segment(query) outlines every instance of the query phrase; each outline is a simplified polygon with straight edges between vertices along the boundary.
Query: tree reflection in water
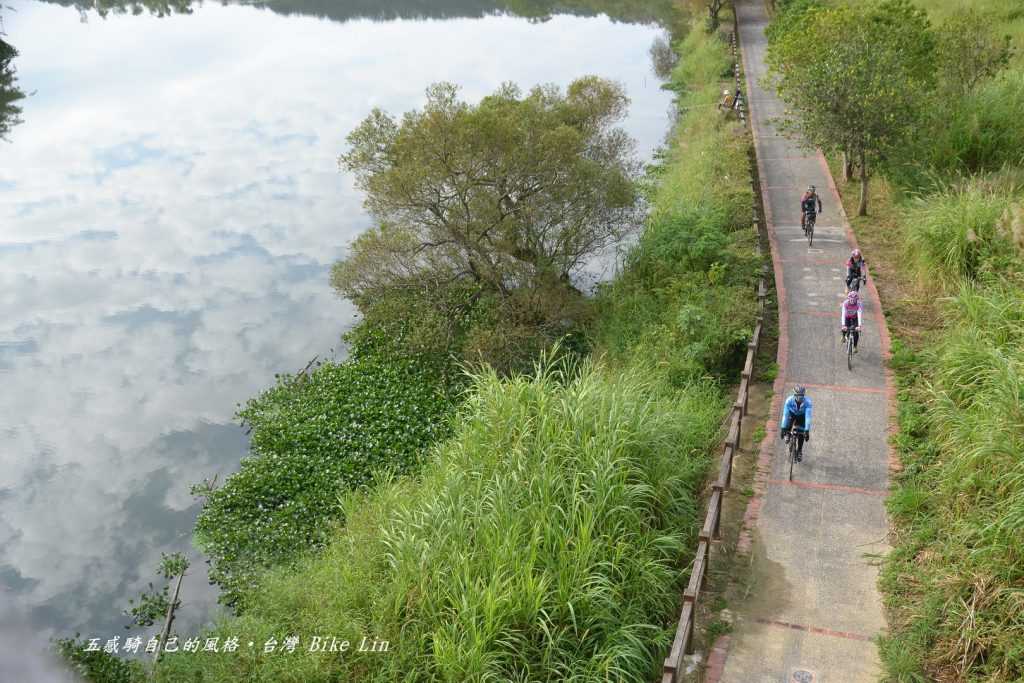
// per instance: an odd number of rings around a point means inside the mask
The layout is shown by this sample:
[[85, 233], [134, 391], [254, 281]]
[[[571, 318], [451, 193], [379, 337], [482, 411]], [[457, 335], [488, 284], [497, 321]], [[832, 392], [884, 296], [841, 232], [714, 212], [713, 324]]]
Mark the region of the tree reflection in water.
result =
[[7, 140], [11, 129], [20, 122], [21, 108], [18, 103], [24, 97], [24, 93], [18, 88], [13, 61], [18, 53], [13, 47], [0, 38], [0, 139]]

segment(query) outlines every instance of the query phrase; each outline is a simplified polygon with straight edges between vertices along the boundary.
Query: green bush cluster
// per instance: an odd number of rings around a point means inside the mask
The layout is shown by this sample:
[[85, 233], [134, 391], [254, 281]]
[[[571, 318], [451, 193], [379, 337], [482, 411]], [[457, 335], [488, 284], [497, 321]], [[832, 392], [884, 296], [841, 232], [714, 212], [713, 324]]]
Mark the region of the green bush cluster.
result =
[[1022, 236], [1014, 234], [1015, 209], [1020, 210], [1018, 188], [979, 177], [965, 182], [955, 184], [944, 191], [918, 198], [907, 209], [904, 247], [907, 260], [915, 270], [918, 280], [933, 291], [957, 290], [963, 280], [974, 281], [999, 274], [1016, 267], [1020, 255], [1016, 242]]
[[158, 681], [222, 681], [453, 680], [647, 681], [652, 678], [672, 634], [674, 612], [698, 518], [697, 495], [724, 406], [716, 387], [694, 383], [684, 391], [665, 392], [656, 376], [646, 371], [617, 372], [589, 362], [567, 373], [545, 370], [503, 381], [490, 370], [475, 377], [451, 438], [437, 447], [421, 475], [393, 481], [346, 500], [346, 527], [338, 529], [322, 555], [305, 561], [296, 571], [275, 571], [254, 592], [250, 609], [240, 618], [222, 621], [210, 635], [245, 634], [246, 640], [283, 642], [288, 635], [333, 635], [358, 644], [363, 636], [389, 641], [388, 654], [351, 652], [342, 656], [308, 652], [308, 640], [293, 654], [266, 654], [243, 648], [235, 654], [197, 654], [169, 657], [158, 671]]
[[387, 473], [404, 474], [416, 467], [425, 448], [449, 432], [447, 417], [453, 406], [454, 385], [443, 380], [440, 363], [389, 352], [388, 343], [373, 344], [374, 334], [363, 331], [363, 343], [354, 346], [348, 361], [323, 363], [304, 376], [281, 376], [275, 386], [248, 402], [238, 414], [251, 429], [251, 455], [242, 460], [240, 471], [229, 477], [223, 486], [209, 493], [195, 527], [196, 543], [211, 560], [210, 578], [222, 588], [221, 601], [242, 609], [244, 592], [252, 587], [261, 571], [323, 546], [334, 523], [343, 519], [338, 499], [344, 492], [371, 484], [374, 478]]
[[96, 681], [104, 683], [140, 683], [146, 680], [146, 671], [141, 663], [120, 658], [116, 655], [99, 650], [88, 650], [90, 642], [76, 633], [74, 637], [59, 639], [53, 642], [54, 651], [74, 673], [86, 681]]
[[914, 190], [927, 189], [937, 177], [964, 176], [1000, 170], [1007, 166], [1020, 167], [1024, 162], [1024, 153], [1019, 142], [1024, 138], [1024, 72], [1009, 71], [990, 81], [969, 94], [953, 96], [946, 94], [933, 100], [924, 96], [921, 103], [927, 107], [921, 126], [910, 143], [889, 165], [889, 176], [903, 186]]

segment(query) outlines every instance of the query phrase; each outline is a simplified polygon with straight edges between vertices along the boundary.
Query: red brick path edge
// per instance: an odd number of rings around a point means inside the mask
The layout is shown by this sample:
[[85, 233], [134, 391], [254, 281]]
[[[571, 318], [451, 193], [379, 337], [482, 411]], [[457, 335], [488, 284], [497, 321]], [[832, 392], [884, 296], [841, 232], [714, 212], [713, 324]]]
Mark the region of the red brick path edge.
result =
[[718, 683], [723, 673], [729, 645], [731, 641], [731, 635], [721, 635], [716, 640], [709, 654], [706, 666], [704, 679], [705, 683]]

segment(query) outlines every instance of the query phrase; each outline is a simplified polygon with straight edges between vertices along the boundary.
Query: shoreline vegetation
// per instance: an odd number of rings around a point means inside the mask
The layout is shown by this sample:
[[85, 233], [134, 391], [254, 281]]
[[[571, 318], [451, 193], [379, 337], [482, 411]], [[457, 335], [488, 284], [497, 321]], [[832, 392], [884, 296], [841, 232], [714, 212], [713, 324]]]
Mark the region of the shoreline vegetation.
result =
[[[742, 357], [755, 315], [753, 284], [759, 261], [748, 223], [752, 196], [746, 176], [746, 143], [738, 124], [722, 119], [713, 108], [730, 65], [726, 43], [697, 26], [677, 46], [681, 56], [669, 84], [679, 95], [680, 116], [668, 147], [643, 179], [650, 214], [618, 277], [600, 288], [565, 339], [546, 352], [541, 344], [532, 361], [474, 367], [463, 378], [442, 433], [418, 451], [415, 467], [341, 494], [340, 522], [330, 526], [319, 552], [301, 554], [242, 589], [233, 615], [223, 617], [205, 637], [243, 636], [258, 643], [302, 633], [324, 633], [356, 643], [365, 635], [389, 643], [388, 653], [350, 651], [344, 658], [297, 650], [289, 655], [255, 653], [166, 655], [156, 670], [156, 680], [393, 680], [397, 678], [485, 679], [648, 680], [656, 673], [669, 643], [698, 521], [700, 491], [726, 406], [722, 383]], [[387, 330], [401, 310], [400, 348], [386, 332], [378, 345], [407, 358], [413, 348], [442, 364], [469, 356], [463, 350], [480, 321], [487, 330], [495, 319], [466, 308], [468, 326], [438, 326], [443, 309], [424, 322], [413, 315], [426, 309], [414, 294], [410, 302], [371, 293], [367, 310], [376, 330]], [[379, 232], [357, 257], [396, 248]], [[367, 137], [395, 129], [378, 117]], [[466, 291], [455, 290], [440, 303], [465, 302]], [[609, 97], [592, 83], [580, 87], [604, 101]], [[336, 271], [336, 282], [351, 286], [352, 274]], [[505, 309], [500, 321], [515, 320], [518, 311]]]
[[[886, 680], [913, 683], [932, 681], [1010, 682], [1024, 679], [1024, 419], [1024, 196], [1024, 19], [1019, 3], [1003, 0], [960, 3], [949, 0], [916, 0], [895, 10], [916, 13], [913, 33], [901, 22], [901, 40], [920, 34], [911, 47], [934, 51], [909, 109], [905, 110], [896, 144], [875, 153], [874, 170], [864, 187], [839, 145], [830, 146], [830, 163], [883, 304], [894, 341], [891, 363], [898, 389], [898, 434], [892, 440], [902, 468], [894, 475], [888, 505], [892, 527], [892, 552], [882, 561], [880, 584], [888, 611], [889, 631], [878, 641]], [[824, 26], [829, 11], [843, 3], [793, 0], [778, 3], [774, 30], [782, 33], [807, 21]], [[810, 31], [805, 24], [797, 32], [806, 43]], [[871, 206], [868, 215], [857, 216], [858, 207]]]
[[[351, 357], [280, 381], [239, 411], [253, 434], [252, 454], [222, 487], [195, 490], [206, 498], [195, 541], [208, 553], [227, 609], [197, 641], [242, 642], [238, 649], [166, 653], [151, 672], [133, 662], [108, 680], [210, 681], [447, 680], [649, 680], [656, 675], [671, 639], [699, 522], [700, 496], [727, 407], [726, 386], [742, 358], [756, 317], [754, 285], [761, 261], [748, 223], [753, 199], [747, 175], [747, 140], [740, 125], [714, 109], [732, 70], [727, 43], [699, 19], [679, 16], [675, 25], [675, 58], [665, 58], [679, 113], [665, 147], [641, 176], [631, 166], [628, 143], [614, 127], [627, 104], [621, 92], [597, 78], [580, 79], [563, 93], [549, 88], [523, 93], [508, 85], [476, 106], [462, 103], [444, 83], [432, 90], [426, 108], [396, 119], [377, 111], [350, 137], [351, 151], [341, 160], [358, 173], [379, 227], [358, 240], [349, 259], [335, 267], [332, 283], [359, 305], [365, 321], [348, 335]], [[586, 298], [566, 278], [586, 249], [604, 246], [632, 221], [642, 227], [617, 276]], [[333, 642], [387, 642], [386, 653], [377, 648], [309, 652], [313, 634]], [[591, 206], [578, 222], [565, 218], [566, 198], [572, 207]], [[473, 154], [434, 153], [456, 140]], [[288, 651], [264, 649], [298, 635]], [[604, 188], [594, 197], [576, 190], [590, 185]], [[437, 205], [446, 196], [457, 208]]]

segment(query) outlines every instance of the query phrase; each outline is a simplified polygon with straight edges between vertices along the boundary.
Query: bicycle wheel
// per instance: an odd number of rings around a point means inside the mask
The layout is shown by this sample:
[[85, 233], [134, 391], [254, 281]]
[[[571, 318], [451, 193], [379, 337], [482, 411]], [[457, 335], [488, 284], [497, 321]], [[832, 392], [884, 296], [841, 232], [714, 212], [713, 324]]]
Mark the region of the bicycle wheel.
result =
[[854, 353], [854, 336], [851, 330], [847, 335], [847, 352], [848, 370], [852, 371], [852, 360]]
[[807, 225], [807, 229], [808, 245], [810, 249], [813, 243], [813, 237], [815, 224], [814, 220], [808, 220]]
[[795, 455], [797, 447], [797, 438], [791, 435], [789, 440], [788, 457], [788, 480], [792, 482], [793, 476], [793, 470], [795, 459]]

